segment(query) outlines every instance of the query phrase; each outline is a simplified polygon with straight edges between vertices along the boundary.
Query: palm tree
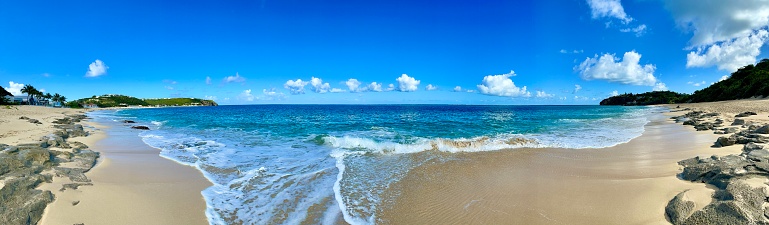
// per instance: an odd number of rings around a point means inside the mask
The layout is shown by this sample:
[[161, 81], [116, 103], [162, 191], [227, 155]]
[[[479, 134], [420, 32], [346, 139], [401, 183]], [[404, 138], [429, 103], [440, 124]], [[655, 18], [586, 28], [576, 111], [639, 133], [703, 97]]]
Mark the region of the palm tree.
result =
[[35, 93], [39, 92], [39, 91], [31, 85], [27, 84], [21, 90], [20, 89], [21, 93], [26, 93], [28, 96], [28, 104], [31, 104], [31, 99]]
[[52, 101], [52, 95], [49, 93], [45, 93], [43, 96], [44, 99], [46, 99], [46, 103], [49, 104], [50, 104], [50, 101]]
[[61, 100], [61, 97], [63, 97], [59, 94], [57, 93], [53, 95], [51, 99], [54, 102], [59, 102], [60, 104]]

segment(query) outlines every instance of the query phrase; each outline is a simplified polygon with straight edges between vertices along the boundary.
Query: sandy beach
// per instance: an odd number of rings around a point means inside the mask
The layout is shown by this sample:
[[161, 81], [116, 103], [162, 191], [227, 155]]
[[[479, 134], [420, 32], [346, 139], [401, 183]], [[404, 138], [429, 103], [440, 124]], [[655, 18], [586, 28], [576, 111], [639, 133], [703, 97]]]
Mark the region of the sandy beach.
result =
[[[53, 195], [53, 202], [48, 204], [38, 224], [208, 224], [205, 214], [205, 202], [200, 192], [211, 185], [198, 170], [160, 157], [158, 150], [145, 145], [137, 135], [139, 131], [124, 127], [110, 127], [86, 120], [81, 122], [88, 135], [84, 137], [72, 137], [65, 139], [69, 143], [80, 142], [87, 145], [89, 149], [99, 153], [98, 163], [85, 174], [90, 182], [74, 182], [66, 176], [53, 175], [53, 170], [40, 173], [52, 175], [51, 182], [42, 182], [37, 189], [45, 192], [50, 191]], [[57, 130], [51, 123], [68, 115], [82, 114], [87, 111], [79, 110], [30, 106], [13, 106], [9, 109], [3, 108], [0, 117], [0, 143], [10, 145], [39, 142], [43, 136], [49, 135]], [[72, 149], [49, 147], [50, 151], [73, 151]], [[40, 124], [18, 119], [22, 116], [37, 120]], [[72, 166], [70, 162], [60, 163], [54, 168]], [[79, 184], [80, 186], [64, 188], [63, 184]]]
[[[643, 135], [624, 144], [601, 149], [516, 149], [488, 152], [461, 154], [454, 160], [447, 163], [431, 164], [414, 169], [390, 190], [398, 190], [400, 194], [392, 205], [381, 211], [381, 219], [392, 224], [670, 224], [665, 215], [665, 208], [669, 201], [679, 193], [687, 190], [685, 198], [695, 203], [694, 210], [699, 210], [711, 202], [715, 188], [709, 185], [681, 180], [675, 176], [683, 170], [676, 162], [697, 156], [704, 157], [738, 154], [742, 151], [742, 145], [719, 148], [712, 147], [719, 135], [708, 132], [697, 132], [691, 127], [673, 123], [668, 117], [684, 114], [684, 111], [660, 115], [647, 124]], [[681, 108], [719, 112], [726, 116], [729, 124], [736, 113], [747, 111], [759, 112], [758, 116], [751, 117], [758, 121], [764, 121], [769, 110], [769, 100], [741, 100], [715, 103], [681, 104]], [[674, 109], [679, 105], [670, 105]]]

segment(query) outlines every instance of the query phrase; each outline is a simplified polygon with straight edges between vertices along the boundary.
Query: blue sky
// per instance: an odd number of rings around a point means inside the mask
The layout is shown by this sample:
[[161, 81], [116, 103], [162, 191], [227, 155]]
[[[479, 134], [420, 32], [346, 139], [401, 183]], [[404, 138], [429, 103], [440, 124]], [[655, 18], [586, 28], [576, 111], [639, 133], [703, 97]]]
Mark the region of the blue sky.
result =
[[20, 84], [31, 84], [40, 89], [65, 95], [71, 100], [95, 95], [115, 93], [145, 98], [160, 97], [186, 97], [209, 98], [223, 104], [329, 103], [565, 104], [595, 104], [614, 93], [668, 90], [690, 93], [718, 81], [739, 67], [767, 57], [769, 5], [760, 0], [723, 1], [719, 0], [575, 0], [513, 1], [350, 1], [328, 0], [302, 1], [138, 1], [2, 1], [0, 8], [0, 85], [12, 91]]

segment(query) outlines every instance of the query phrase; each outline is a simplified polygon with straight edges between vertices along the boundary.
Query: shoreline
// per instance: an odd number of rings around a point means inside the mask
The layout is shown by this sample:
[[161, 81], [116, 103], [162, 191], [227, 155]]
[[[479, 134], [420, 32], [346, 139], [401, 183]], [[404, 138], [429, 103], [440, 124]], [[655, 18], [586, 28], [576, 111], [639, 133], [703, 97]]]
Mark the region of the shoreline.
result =
[[[97, 129], [102, 138], [92, 142], [92, 149], [101, 153], [101, 157], [96, 165], [86, 174], [93, 182], [93, 186], [83, 186], [77, 189], [56, 193], [57, 199], [47, 207], [40, 224], [74, 224], [78, 223], [91, 224], [209, 224], [205, 214], [206, 204], [200, 191], [212, 185], [198, 169], [159, 156], [160, 150], [145, 144], [138, 135], [139, 131], [117, 122], [104, 124], [92, 120], [88, 122]], [[54, 186], [55, 181], [51, 184], [44, 184], [43, 188]]]
[[458, 154], [456, 160], [441, 164], [430, 164], [413, 169], [406, 177], [392, 187], [390, 195], [396, 196], [393, 204], [380, 211], [382, 221], [397, 224], [449, 223], [453, 224], [500, 223], [543, 224], [669, 224], [665, 214], [666, 204], [681, 191], [690, 190], [689, 197], [695, 205], [694, 209], [700, 209], [709, 204], [714, 188], [701, 183], [694, 183], [677, 178], [682, 168], [677, 165], [678, 161], [697, 156], [724, 155], [740, 153], [741, 148], [734, 147], [715, 149], [710, 147], [718, 135], [698, 133], [692, 129], [672, 122], [667, 118], [676, 113], [664, 113], [648, 123], [643, 134], [627, 143], [600, 149], [557, 149], [553, 148], [535, 149], [528, 148], [486, 152]]

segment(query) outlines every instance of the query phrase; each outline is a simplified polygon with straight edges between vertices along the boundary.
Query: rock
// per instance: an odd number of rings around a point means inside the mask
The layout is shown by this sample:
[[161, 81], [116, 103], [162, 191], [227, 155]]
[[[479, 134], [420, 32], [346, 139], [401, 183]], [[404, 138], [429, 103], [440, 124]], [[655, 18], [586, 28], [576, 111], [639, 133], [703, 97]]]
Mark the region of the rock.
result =
[[726, 133], [728, 134], [730, 133], [734, 133], [738, 131], [738, 128], [734, 127], [729, 127], [721, 129]]
[[47, 141], [46, 143], [50, 146], [48, 147], [70, 148], [72, 148], [70, 146], [62, 137], [54, 135], [50, 135], [43, 137], [44, 140], [48, 140]]
[[73, 142], [69, 142], [69, 145], [74, 148], [81, 149], [81, 150], [86, 149], [89, 147], [81, 142], [75, 141], [71, 141]]
[[666, 217], [667, 216], [671, 223], [676, 224], [680, 224], [686, 220], [690, 216], [691, 216], [694, 211], [695, 203], [684, 199], [685, 193], [688, 191], [684, 191], [675, 196], [667, 205], [665, 208]]
[[48, 163], [50, 163], [52, 158], [50, 152], [46, 149], [41, 148], [37, 148], [35, 149], [27, 149], [19, 151], [18, 155], [20, 159], [26, 162], [28, 162], [34, 165], [42, 165]]
[[146, 126], [133, 126], [130, 128], [134, 129], [145, 130], [150, 130], [150, 128]]
[[763, 126], [754, 130], [755, 133], [765, 134], [769, 134], [769, 125], [764, 125], [766, 126]]
[[29, 119], [28, 122], [35, 124], [42, 124], [39, 120], [35, 119]]
[[748, 112], [750, 111], [746, 112], [745, 112], [735, 115], [735, 117], [747, 117], [753, 115], [758, 115], [754, 112]]
[[6, 180], [2, 189], [0, 189], [0, 202], [2, 202], [0, 213], [0, 219], [3, 224], [37, 224], [41, 218], [45, 207], [54, 199], [53, 194], [49, 191], [44, 191], [35, 189], [40, 183], [44, 181], [43, 177], [39, 175], [14, 178]]
[[735, 119], [733, 123], [730, 125], [734, 126], [739, 125], [743, 125], [745, 124], [745, 120], [743, 119]]
[[761, 145], [755, 144], [757, 143], [749, 142], [751, 143], [747, 143], [743, 148], [743, 152], [750, 152], [756, 150], [763, 149], [763, 146]]
[[81, 202], [79, 201], [74, 201], [71, 203], [73, 207], [74, 206], [75, 206], [79, 204]]
[[63, 184], [61, 189], [58, 190], [63, 192], [68, 189], [75, 190], [76, 190], [81, 186], [91, 186], [94, 184], [90, 183], [70, 183], [66, 184]]
[[683, 125], [696, 125], [697, 123], [697, 121], [692, 119], [688, 120], [687, 120], [683, 122]]
[[18, 118], [21, 120], [28, 120], [31, 119], [25, 116], [22, 116]]
[[726, 137], [719, 137], [716, 143], [716, 146], [719, 147], [724, 147], [733, 145], [737, 142], [737, 138], [733, 135], [732, 136]]
[[124, 120], [121, 122], [126, 123], [137, 123], [135, 121], [129, 120]]

